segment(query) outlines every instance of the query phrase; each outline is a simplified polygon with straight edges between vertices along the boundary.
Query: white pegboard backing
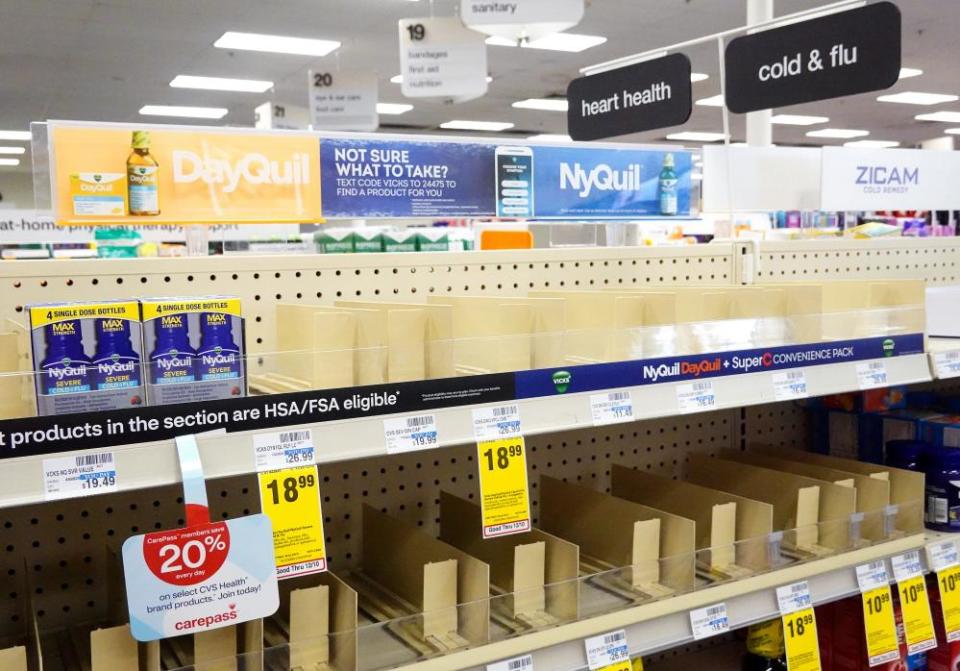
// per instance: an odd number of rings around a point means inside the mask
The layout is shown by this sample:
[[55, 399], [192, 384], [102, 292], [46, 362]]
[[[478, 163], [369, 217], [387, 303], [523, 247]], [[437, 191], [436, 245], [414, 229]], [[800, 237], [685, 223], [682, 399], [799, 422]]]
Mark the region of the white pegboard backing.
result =
[[[25, 592], [24, 561], [33, 589], [35, 606], [43, 630], [96, 619], [106, 614], [106, 546], [117, 548], [128, 536], [184, 524], [180, 487], [160, 487], [138, 491], [0, 510], [4, 550], [0, 555], [0, 569], [6, 599], [0, 599], [0, 635], [12, 633], [23, 624], [19, 614]], [[474, 444], [456, 447], [321, 465], [320, 488], [331, 569], [335, 572], [356, 564], [361, 546], [361, 504], [366, 503], [437, 534], [440, 490], [478, 500]], [[602, 491], [609, 491], [609, 472], [615, 462], [676, 478], [690, 453], [713, 454], [734, 444], [740, 411], [731, 410], [534, 436], [527, 440], [532, 510], [536, 521], [539, 474], [546, 474]], [[219, 520], [260, 511], [259, 493], [254, 474], [207, 481], [212, 518]]]
[[761, 445], [779, 448], [806, 450], [810, 449], [812, 434], [808, 411], [799, 402], [782, 402], [748, 407], [740, 411], [741, 421], [739, 446], [742, 451], [753, 445]]
[[854, 279], [891, 279], [902, 278], [923, 279], [932, 284], [948, 284], [960, 282], [960, 239], [949, 237], [921, 238], [902, 238], [866, 240], [820, 239], [805, 241], [760, 242], [755, 277], [755, 282], [782, 282]]
[[239, 295], [247, 322], [247, 346], [250, 352], [274, 352], [275, 308], [277, 302], [329, 304], [339, 299], [357, 299], [420, 302], [432, 294], [521, 295], [530, 290], [652, 286], [663, 284], [704, 285], [731, 284], [734, 276], [732, 244], [671, 247], [570, 248], [480, 252], [246, 256], [38, 261], [20, 261], [0, 264], [0, 320], [10, 318], [24, 323], [23, 306], [34, 303], [167, 296]]

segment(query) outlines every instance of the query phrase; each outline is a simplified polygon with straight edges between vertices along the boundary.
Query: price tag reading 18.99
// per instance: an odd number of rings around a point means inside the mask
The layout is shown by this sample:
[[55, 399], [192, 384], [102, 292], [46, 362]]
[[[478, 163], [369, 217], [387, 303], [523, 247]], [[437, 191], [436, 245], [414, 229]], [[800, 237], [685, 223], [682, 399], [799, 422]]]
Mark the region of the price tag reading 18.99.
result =
[[277, 577], [281, 579], [325, 571], [327, 567], [324, 539], [322, 514], [319, 494], [317, 466], [310, 466], [267, 472], [258, 474], [262, 510], [271, 520], [273, 527], [274, 550], [277, 568]]
[[777, 598], [782, 618], [787, 668], [791, 671], [820, 671], [821, 667], [815, 615], [807, 582], [800, 582], [777, 588]]
[[479, 476], [483, 525], [483, 537], [488, 538], [530, 531], [531, 525], [525, 443], [522, 436], [477, 442]]

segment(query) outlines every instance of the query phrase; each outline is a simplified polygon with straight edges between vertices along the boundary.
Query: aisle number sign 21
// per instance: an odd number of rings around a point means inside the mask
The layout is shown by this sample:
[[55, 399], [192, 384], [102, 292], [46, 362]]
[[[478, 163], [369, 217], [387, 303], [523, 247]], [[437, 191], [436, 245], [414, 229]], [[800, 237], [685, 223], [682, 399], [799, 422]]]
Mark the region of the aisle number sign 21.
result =
[[259, 486], [262, 510], [273, 522], [274, 551], [277, 569], [277, 576], [281, 579], [325, 571], [327, 567], [322, 513], [318, 484], [318, 473], [316, 465], [258, 473]]
[[484, 538], [488, 538], [526, 532], [531, 529], [531, 524], [525, 444], [522, 435], [478, 442], [477, 447]]

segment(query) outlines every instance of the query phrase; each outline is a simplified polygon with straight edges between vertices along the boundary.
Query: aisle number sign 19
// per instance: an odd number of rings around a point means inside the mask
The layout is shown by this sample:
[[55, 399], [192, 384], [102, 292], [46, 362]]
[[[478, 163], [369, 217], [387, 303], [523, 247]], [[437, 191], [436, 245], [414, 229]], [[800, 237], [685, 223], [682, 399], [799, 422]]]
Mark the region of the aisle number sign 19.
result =
[[900, 659], [900, 654], [891, 591], [887, 574], [885, 561], [881, 560], [857, 567], [857, 577], [861, 591], [865, 634], [870, 667]]
[[525, 442], [521, 435], [477, 442], [478, 463], [483, 524], [483, 538], [489, 538], [525, 532], [531, 530], [531, 523]]
[[937, 578], [940, 595], [941, 609], [947, 641], [951, 642], [960, 641], [960, 559], [956, 546], [952, 540], [940, 542], [927, 546], [927, 554], [931, 568], [937, 572]]
[[777, 588], [777, 596], [783, 623], [784, 640], [788, 671], [820, 671], [821, 667], [816, 621], [808, 586], [806, 581]]
[[277, 577], [281, 579], [325, 571], [327, 567], [322, 515], [318, 484], [319, 479], [316, 465], [306, 466], [258, 473], [262, 511], [270, 518], [273, 525], [274, 551], [277, 568]]

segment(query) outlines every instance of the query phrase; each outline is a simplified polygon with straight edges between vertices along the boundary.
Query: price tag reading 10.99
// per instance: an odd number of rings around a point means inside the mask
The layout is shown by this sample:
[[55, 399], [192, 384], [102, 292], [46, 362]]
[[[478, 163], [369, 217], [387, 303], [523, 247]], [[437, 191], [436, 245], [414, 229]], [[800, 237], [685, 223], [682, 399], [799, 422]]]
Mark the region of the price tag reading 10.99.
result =
[[531, 527], [525, 444], [523, 436], [477, 442], [479, 475], [484, 538], [488, 538], [529, 531]]
[[942, 613], [946, 637], [949, 642], [960, 641], [960, 564], [940, 570], [937, 574], [941, 600]]

